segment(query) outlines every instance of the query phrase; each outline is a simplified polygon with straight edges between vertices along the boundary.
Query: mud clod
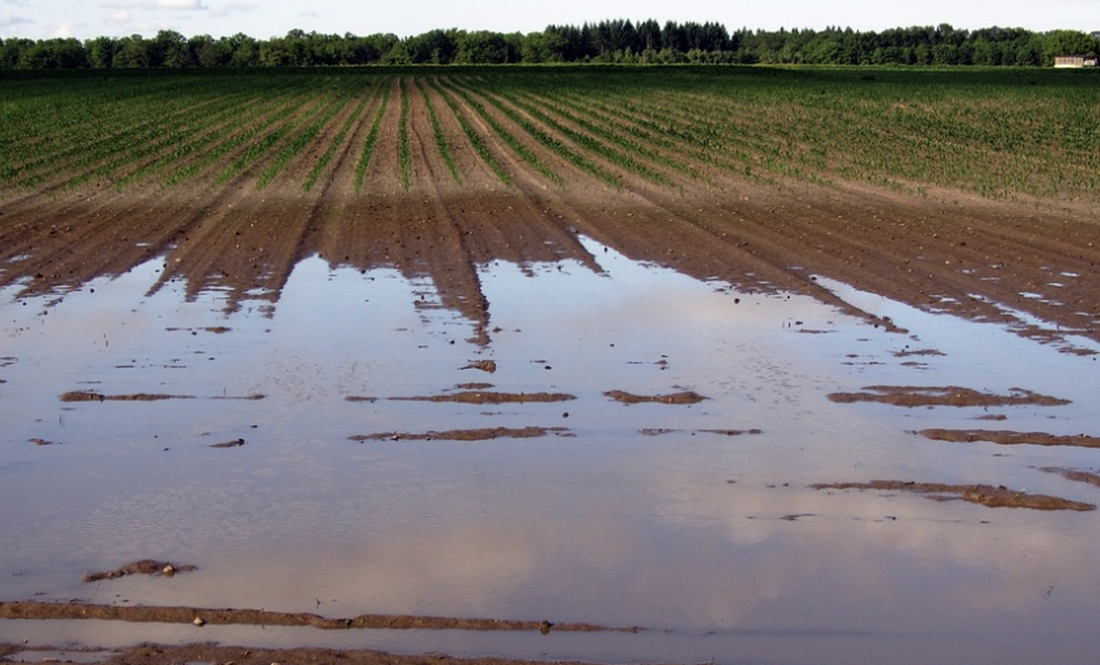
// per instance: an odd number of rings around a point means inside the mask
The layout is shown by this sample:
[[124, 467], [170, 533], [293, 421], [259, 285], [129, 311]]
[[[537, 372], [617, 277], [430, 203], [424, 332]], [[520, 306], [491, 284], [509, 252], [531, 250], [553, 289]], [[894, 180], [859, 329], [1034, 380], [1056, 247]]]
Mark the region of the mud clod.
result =
[[952, 485], [939, 483], [887, 480], [874, 480], [869, 482], [825, 483], [810, 485], [814, 489], [906, 491], [928, 495], [929, 499], [943, 501], [959, 499], [993, 508], [1000, 507], [1022, 508], [1051, 511], [1055, 510], [1090, 511], [1095, 510], [1095, 505], [1042, 494], [1030, 494], [1005, 487], [979, 484], [973, 485]]
[[955, 386], [935, 387], [889, 386], [867, 386], [862, 390], [871, 392], [841, 392], [831, 393], [827, 396], [831, 401], [839, 403], [874, 402], [906, 407], [933, 406], [949, 406], [960, 407], [1020, 405], [1057, 406], [1069, 404], [1069, 400], [1044, 395], [1018, 388], [1012, 388], [1007, 395], [980, 392], [969, 388]]
[[198, 569], [193, 565], [187, 565], [173, 564], [169, 562], [147, 559], [129, 563], [115, 570], [90, 573], [84, 576], [83, 582], [88, 583], [104, 580], [115, 579], [126, 576], [136, 574], [170, 576], [183, 572], [189, 572]]
[[606, 396], [614, 400], [627, 405], [642, 403], [656, 403], [680, 405], [687, 405], [699, 403], [709, 398], [692, 391], [685, 391], [661, 395], [653, 395], [649, 396], [633, 394], [622, 390], [612, 390], [602, 393]]

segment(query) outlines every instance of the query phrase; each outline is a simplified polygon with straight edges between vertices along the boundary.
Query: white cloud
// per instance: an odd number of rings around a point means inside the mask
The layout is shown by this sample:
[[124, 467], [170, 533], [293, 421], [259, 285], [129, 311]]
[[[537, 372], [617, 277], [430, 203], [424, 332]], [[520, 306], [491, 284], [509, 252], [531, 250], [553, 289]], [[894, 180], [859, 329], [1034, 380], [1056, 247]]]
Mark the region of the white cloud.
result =
[[32, 20], [25, 17], [12, 14], [9, 12], [0, 10], [0, 26], [13, 26], [23, 24], [29, 24], [35, 22]]
[[210, 15], [216, 17], [226, 17], [236, 13], [245, 13], [257, 10], [260, 6], [246, 3], [235, 2], [222, 5], [210, 7]]
[[132, 16], [130, 12], [125, 10], [121, 10], [113, 13], [107, 17], [106, 22], [109, 24], [127, 24], [132, 20]]
[[156, 0], [155, 4], [156, 8], [178, 10], [205, 10], [209, 8], [202, 4], [202, 0]]
[[65, 21], [58, 25], [54, 32], [54, 37], [61, 38], [68, 38], [73, 37], [79, 24], [71, 21]]

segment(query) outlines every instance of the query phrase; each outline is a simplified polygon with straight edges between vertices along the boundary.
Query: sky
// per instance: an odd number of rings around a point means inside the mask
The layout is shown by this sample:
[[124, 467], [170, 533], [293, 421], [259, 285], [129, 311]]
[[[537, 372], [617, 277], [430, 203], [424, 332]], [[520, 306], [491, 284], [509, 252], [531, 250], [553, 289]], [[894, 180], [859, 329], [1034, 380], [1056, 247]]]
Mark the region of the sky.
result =
[[262, 39], [283, 35], [293, 29], [340, 34], [394, 33], [402, 38], [440, 28], [526, 33], [541, 30], [550, 24], [578, 25], [608, 19], [721, 22], [730, 30], [743, 27], [754, 29], [849, 27], [860, 31], [948, 23], [957, 28], [1021, 27], [1036, 31], [1075, 29], [1090, 32], [1100, 30], [1100, 0], [929, 0], [901, 1], [861, 0], [837, 3], [820, 0], [623, 0], [555, 0], [547, 2], [476, 0], [406, 0], [402, 2], [370, 0], [0, 0], [0, 37], [50, 38], [140, 35], [152, 36], [162, 29], [176, 30], [186, 36], [208, 34], [217, 37], [241, 33]]

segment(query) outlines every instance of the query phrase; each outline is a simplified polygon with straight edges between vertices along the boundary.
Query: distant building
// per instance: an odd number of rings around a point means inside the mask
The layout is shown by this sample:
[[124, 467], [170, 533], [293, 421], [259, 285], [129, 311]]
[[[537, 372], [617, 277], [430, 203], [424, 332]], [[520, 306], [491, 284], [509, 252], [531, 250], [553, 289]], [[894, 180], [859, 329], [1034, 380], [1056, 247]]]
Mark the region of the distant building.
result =
[[1094, 67], [1098, 67], [1098, 59], [1096, 56], [1084, 55], [1062, 55], [1060, 56], [1055, 56], [1054, 63], [1054, 67], [1059, 68], [1073, 68]]

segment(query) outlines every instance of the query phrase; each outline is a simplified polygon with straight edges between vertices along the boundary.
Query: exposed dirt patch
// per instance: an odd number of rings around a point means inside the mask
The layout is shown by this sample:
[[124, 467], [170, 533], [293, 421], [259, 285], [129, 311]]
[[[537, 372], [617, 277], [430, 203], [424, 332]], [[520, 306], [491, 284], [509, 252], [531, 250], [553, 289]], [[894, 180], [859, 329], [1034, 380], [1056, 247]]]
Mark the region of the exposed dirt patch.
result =
[[1088, 511], [1095, 510], [1095, 505], [1042, 494], [1030, 494], [1002, 486], [980, 485], [952, 485], [939, 483], [887, 480], [875, 480], [867, 482], [825, 483], [810, 485], [814, 489], [906, 491], [928, 495], [928, 498], [939, 501], [960, 500], [992, 507], [1027, 508], [1037, 510], [1057, 510]]
[[442, 395], [398, 397], [391, 397], [390, 400], [411, 401], [446, 402], [474, 404], [494, 404], [539, 402], [543, 403], [568, 401], [576, 399], [572, 394], [540, 392], [534, 393], [512, 393], [477, 391], [463, 391], [461, 392]]
[[[99, 393], [94, 391], [70, 391], [60, 395], [59, 400], [63, 402], [92, 402], [115, 401], [128, 401], [145, 402], [184, 399], [197, 399], [191, 395], [179, 395], [148, 393], [118, 394], [111, 395]], [[247, 400], [251, 401], [264, 399], [266, 395], [260, 394], [237, 396], [216, 396], [207, 398], [213, 400]]]
[[[309, 613], [288, 613], [249, 609], [222, 609], [173, 606], [115, 606], [76, 602], [0, 601], [0, 619], [104, 619], [137, 622], [177, 623], [201, 625], [195, 619], [201, 619], [201, 624], [284, 626], [307, 626], [327, 630], [360, 629], [503, 631], [539, 631], [546, 622], [514, 620], [400, 615], [364, 614], [347, 618], [332, 618]], [[556, 632], [636, 632], [638, 628], [617, 628], [585, 623], [554, 623], [551, 628]]]
[[703, 401], [707, 398], [693, 391], [684, 391], [661, 395], [638, 395], [617, 389], [604, 392], [604, 395], [614, 400], [628, 405], [642, 403], [655, 403], [685, 405], [695, 404]]
[[1057, 467], [1039, 467], [1040, 471], [1059, 474], [1065, 479], [1077, 482], [1083, 482], [1100, 488], [1100, 474], [1093, 472]]
[[929, 428], [918, 431], [919, 434], [929, 439], [952, 442], [967, 442], [984, 441], [1004, 445], [1028, 444], [1046, 446], [1070, 446], [1094, 448], [1100, 448], [1100, 437], [1082, 434], [1072, 435], [1055, 435], [1043, 432], [1019, 432], [1010, 430], [954, 429]]
[[[348, 665], [422, 665], [429, 663], [440, 665], [533, 665], [538, 662], [499, 658], [457, 658], [439, 654], [427, 656], [412, 656], [365, 650], [339, 650], [314, 648], [270, 649], [218, 646], [207, 642], [185, 645], [143, 645], [112, 650], [119, 655], [94, 661], [103, 665], [164, 665], [168, 663], [233, 663], [237, 665], [270, 665], [275, 662], [284, 665], [315, 665], [319, 663], [342, 663]], [[26, 646], [0, 643], [0, 655], [58, 652], [54, 648], [30, 649]], [[559, 661], [561, 665], [583, 665], [574, 661]], [[75, 649], [66, 649], [65, 653], [72, 653]]]
[[874, 402], [906, 407], [933, 406], [946, 406], [965, 407], [1022, 405], [1055, 406], [1070, 404], [1068, 400], [1043, 395], [1015, 387], [1006, 395], [985, 393], [968, 388], [955, 386], [937, 387], [891, 386], [868, 386], [863, 389], [870, 392], [843, 392], [831, 393], [827, 396], [831, 401], [841, 403], [866, 402]]
[[754, 428], [745, 430], [739, 429], [710, 429], [684, 430], [664, 428], [645, 428], [638, 430], [640, 434], [647, 436], [658, 436], [687, 431], [691, 433], [706, 433], [724, 436], [756, 435], [762, 433], [762, 429]]
[[60, 401], [65, 402], [77, 402], [92, 401], [96, 402], [109, 401], [158, 401], [176, 399], [194, 399], [194, 396], [141, 393], [131, 394], [109, 395], [88, 391], [70, 391], [59, 396]]
[[467, 370], [465, 369], [475, 369], [489, 373], [495, 373], [497, 369], [497, 365], [495, 361], [491, 360], [481, 360], [475, 361], [459, 369]]
[[901, 358], [915, 356], [945, 356], [946, 354], [941, 351], [934, 349], [927, 349], [909, 350], [903, 350], [894, 352], [894, 356]]
[[522, 428], [508, 428], [504, 427], [465, 429], [438, 431], [432, 431], [424, 433], [404, 433], [392, 432], [350, 436], [349, 439], [354, 441], [381, 440], [399, 441], [404, 440], [418, 440], [475, 441], [490, 440], [500, 438], [539, 438], [552, 435], [559, 436], [570, 436], [568, 429], [560, 427], [544, 427], [531, 426]]
[[115, 570], [90, 573], [84, 576], [83, 581], [89, 583], [105, 580], [114, 579], [130, 575], [140, 574], [170, 577], [178, 573], [194, 571], [198, 568], [193, 565], [174, 564], [170, 562], [147, 559], [129, 563]]

